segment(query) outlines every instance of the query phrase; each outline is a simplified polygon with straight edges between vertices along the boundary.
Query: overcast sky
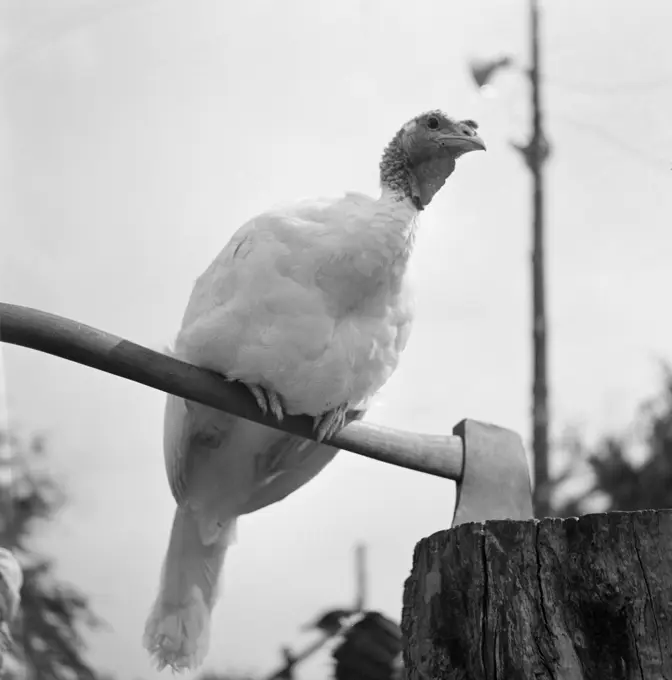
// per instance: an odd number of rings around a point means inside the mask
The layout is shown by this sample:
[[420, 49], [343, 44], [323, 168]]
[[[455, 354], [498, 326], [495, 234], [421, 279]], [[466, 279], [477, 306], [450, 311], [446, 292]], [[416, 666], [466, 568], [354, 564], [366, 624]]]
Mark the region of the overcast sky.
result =
[[[417, 325], [401, 366], [368, 419], [413, 430], [447, 433], [464, 416], [492, 421], [528, 435], [530, 380], [530, 176], [509, 141], [526, 137], [528, 94], [524, 77], [512, 71], [496, 78], [496, 97], [484, 98], [474, 90], [465, 65], [469, 57], [508, 53], [526, 64], [526, 16], [524, 0], [457, 2], [450, 0], [249, 0], [235, 3], [223, 0], [3, 0], [0, 4], [0, 300], [52, 311], [157, 348], [173, 338], [193, 282], [243, 220], [275, 204], [302, 197], [378, 191], [377, 165], [382, 148], [407, 118], [432, 107], [478, 121], [489, 152], [468, 155], [423, 217], [415, 259], [418, 305]], [[659, 357], [672, 358], [672, 318], [667, 312], [672, 284], [672, 41], [672, 4], [666, 1], [570, 0], [546, 4], [543, 32], [547, 122], [554, 153], [548, 167], [548, 272], [553, 432], [578, 421], [592, 433], [627, 424], [638, 401], [655, 390]], [[38, 545], [58, 558], [58, 574], [91, 594], [93, 607], [112, 627], [92, 638], [93, 660], [124, 678], [157, 678], [140, 643], [145, 617], [153, 600], [173, 512], [161, 452], [163, 396], [156, 391], [45, 355], [4, 346], [11, 420], [22, 429], [48, 433], [55, 471], [71, 492], [71, 503]], [[315, 481], [283, 503], [240, 521], [237, 546], [228, 554], [222, 596], [215, 613], [208, 667], [271, 670], [282, 643], [305, 643], [296, 631], [320, 607], [347, 604], [352, 596], [352, 546], [364, 540], [370, 548], [370, 605], [399, 618], [402, 587], [416, 540], [451, 525], [453, 485], [342, 453]], [[304, 668], [301, 678], [324, 678], [328, 660], [323, 656]]]

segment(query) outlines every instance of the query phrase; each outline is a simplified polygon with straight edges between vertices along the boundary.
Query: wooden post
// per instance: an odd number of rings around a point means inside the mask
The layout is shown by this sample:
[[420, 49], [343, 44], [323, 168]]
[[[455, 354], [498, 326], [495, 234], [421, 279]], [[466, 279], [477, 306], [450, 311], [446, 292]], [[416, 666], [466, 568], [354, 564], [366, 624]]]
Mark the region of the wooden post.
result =
[[580, 518], [519, 521], [492, 521], [464, 524], [422, 540], [415, 549], [412, 573], [405, 586], [402, 628], [405, 643], [404, 658], [408, 680], [654, 680], [672, 679], [672, 510], [587, 515]]
[[533, 179], [532, 209], [533, 213], [532, 238], [532, 324], [533, 346], [533, 381], [532, 398], [534, 467], [535, 471], [534, 506], [537, 518], [550, 515], [548, 463], [549, 447], [548, 430], [547, 342], [544, 228], [544, 166], [549, 153], [549, 145], [544, 133], [541, 101], [539, 7], [539, 0], [529, 0], [530, 13], [532, 66], [530, 70], [532, 123], [532, 136], [526, 151], [526, 157]]

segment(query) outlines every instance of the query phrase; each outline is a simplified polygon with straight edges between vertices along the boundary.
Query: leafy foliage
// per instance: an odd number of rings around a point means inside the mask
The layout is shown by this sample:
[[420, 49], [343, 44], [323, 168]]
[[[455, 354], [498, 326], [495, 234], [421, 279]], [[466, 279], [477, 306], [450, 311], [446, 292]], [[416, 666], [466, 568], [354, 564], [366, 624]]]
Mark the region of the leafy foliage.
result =
[[672, 369], [665, 367], [662, 387], [658, 395], [644, 403], [640, 408], [630, 433], [620, 434], [610, 434], [604, 437], [590, 451], [581, 441], [579, 437], [573, 437], [569, 447], [571, 452], [569, 468], [562, 477], [563, 484], [570, 482], [579, 475], [573, 470], [582, 460], [587, 463], [591, 481], [587, 489], [555, 504], [555, 513], [560, 516], [572, 516], [582, 514], [594, 508], [597, 502], [603, 511], [615, 510], [630, 511], [645, 509], [672, 508]]
[[91, 612], [86, 596], [73, 587], [58, 582], [53, 575], [53, 561], [32, 551], [30, 538], [38, 523], [51, 520], [64, 503], [65, 497], [60, 487], [44, 466], [44, 448], [42, 438], [36, 437], [26, 443], [13, 436], [0, 433], [10, 445], [14, 455], [11, 486], [3, 493], [2, 531], [3, 545], [12, 550], [21, 563], [25, 580], [21, 592], [21, 611], [12, 627], [14, 664], [6, 664], [5, 677], [14, 677], [59, 680], [94, 680], [101, 677], [84, 658], [85, 645], [80, 629], [100, 626], [101, 622]]

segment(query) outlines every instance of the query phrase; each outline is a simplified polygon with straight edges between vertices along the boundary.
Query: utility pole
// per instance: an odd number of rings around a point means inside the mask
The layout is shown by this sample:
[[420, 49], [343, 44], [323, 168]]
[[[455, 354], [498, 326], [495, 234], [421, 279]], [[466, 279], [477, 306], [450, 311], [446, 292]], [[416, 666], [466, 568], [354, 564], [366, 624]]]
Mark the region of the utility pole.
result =
[[547, 333], [544, 248], [544, 178], [543, 169], [549, 153], [548, 143], [543, 131], [543, 115], [541, 103], [540, 66], [539, 0], [529, 0], [532, 65], [530, 71], [532, 115], [532, 137], [527, 147], [521, 150], [531, 171], [533, 180], [532, 280], [532, 290], [533, 380], [532, 401], [533, 441], [535, 487], [534, 492], [534, 504], [536, 516], [541, 517], [551, 514], [548, 462], [549, 457], [547, 363]]
[[354, 607], [345, 609], [332, 609], [323, 614], [316, 622], [304, 627], [304, 630], [314, 629], [321, 630], [324, 635], [296, 655], [288, 648], [281, 649], [284, 659], [284, 663], [280, 668], [265, 677], [265, 680], [293, 680], [295, 667], [317, 652], [329, 642], [352, 627], [352, 615], [364, 613], [366, 609], [368, 585], [367, 561], [367, 545], [360, 543], [355, 546], [355, 598]]
[[367, 549], [365, 544], [361, 543], [356, 545], [355, 550], [355, 573], [356, 593], [354, 610], [362, 614], [366, 608], [368, 589], [367, 558]]
[[[532, 390], [532, 443], [534, 462], [534, 505], [537, 518], [551, 515], [548, 462], [549, 456], [549, 421], [547, 371], [547, 335], [544, 250], [544, 166], [551, 150], [543, 128], [543, 111], [541, 101], [540, 46], [540, 19], [539, 0], [529, 0], [531, 66], [525, 73], [529, 76], [531, 89], [532, 136], [526, 145], [513, 144], [521, 154], [532, 175], [532, 308], [533, 381]], [[498, 69], [514, 66], [513, 60], [507, 56], [496, 60], [471, 62], [471, 74], [480, 90], [484, 88]]]

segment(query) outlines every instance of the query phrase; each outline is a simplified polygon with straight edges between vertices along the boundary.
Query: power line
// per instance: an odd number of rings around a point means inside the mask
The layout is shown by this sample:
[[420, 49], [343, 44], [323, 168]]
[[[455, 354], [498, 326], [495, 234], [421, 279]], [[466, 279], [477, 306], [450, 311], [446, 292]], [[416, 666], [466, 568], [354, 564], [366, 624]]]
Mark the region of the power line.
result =
[[[556, 110], [552, 105], [548, 109], [548, 116], [554, 121], [562, 122], [584, 131], [606, 143], [655, 169], [668, 171], [672, 165], [672, 148], [670, 152], [670, 158], [664, 158], [663, 156], [649, 153], [645, 150], [629, 144], [618, 136], [584, 118], [577, 118]], [[513, 126], [520, 127], [523, 123], [525, 117], [518, 104], [519, 96], [518, 92], [512, 93], [508, 88], [502, 93], [501, 100], [503, 112]], [[594, 96], [598, 100], [600, 93], [597, 87], [590, 86], [591, 90], [586, 90], [585, 94]], [[656, 83], [663, 83], [663, 80], [647, 82], [638, 85], [652, 85]], [[672, 77], [668, 82], [672, 87]], [[522, 69], [517, 69], [522, 73]], [[559, 81], [555, 81], [556, 86]]]
[[573, 82], [555, 78], [546, 78], [547, 84], [579, 93], [591, 95], [626, 95], [636, 91], [641, 92], [657, 90], [667, 87], [672, 87], [672, 74], [668, 74], [662, 77], [647, 81], [646, 80], [615, 83], [593, 82], [594, 83], [582, 82]]
[[[580, 129], [594, 137], [656, 170], [665, 170], [667, 173], [672, 165], [672, 144], [670, 144], [670, 157], [666, 158], [661, 155], [656, 155], [636, 146], [629, 144], [616, 134], [611, 133], [602, 126], [592, 122], [584, 117], [575, 117], [558, 110], [552, 106], [547, 107], [548, 115], [552, 122], [564, 123]], [[520, 110], [518, 102], [518, 93], [513, 93], [508, 89], [502, 93], [501, 101], [503, 113], [513, 127], [520, 127], [524, 124], [525, 114]]]
[[581, 129], [637, 159], [658, 170], [664, 169], [668, 171], [672, 163], [672, 152], [669, 158], [665, 159], [660, 156], [648, 153], [644, 150], [634, 146], [629, 145], [617, 136], [609, 132], [602, 127], [588, 121], [571, 116], [563, 113], [553, 112], [551, 116], [561, 122], [564, 122]]

